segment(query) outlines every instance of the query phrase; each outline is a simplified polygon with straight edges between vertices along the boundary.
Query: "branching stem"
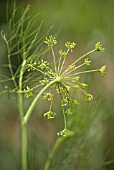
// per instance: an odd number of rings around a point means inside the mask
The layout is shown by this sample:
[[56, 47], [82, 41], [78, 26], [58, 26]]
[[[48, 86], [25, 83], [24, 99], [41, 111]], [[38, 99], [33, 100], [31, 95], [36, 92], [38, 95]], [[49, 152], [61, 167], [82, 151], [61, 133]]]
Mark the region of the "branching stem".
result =
[[[95, 49], [85, 54], [80, 57], [69, 66], [71, 66], [75, 65], [77, 62], [86, 57], [86, 56], [91, 54], [95, 52], [96, 50]], [[68, 68], [63, 72], [62, 76], [63, 75], [67, 72], [68, 72]]]
[[46, 90], [53, 84], [56, 82], [59, 82], [61, 80], [60, 77], [57, 77], [57, 78], [53, 80], [42, 89], [37, 95], [31, 104], [26, 113], [24, 117], [24, 120], [26, 124], [29, 120], [31, 116], [33, 110], [35, 106], [39, 99], [45, 91]]

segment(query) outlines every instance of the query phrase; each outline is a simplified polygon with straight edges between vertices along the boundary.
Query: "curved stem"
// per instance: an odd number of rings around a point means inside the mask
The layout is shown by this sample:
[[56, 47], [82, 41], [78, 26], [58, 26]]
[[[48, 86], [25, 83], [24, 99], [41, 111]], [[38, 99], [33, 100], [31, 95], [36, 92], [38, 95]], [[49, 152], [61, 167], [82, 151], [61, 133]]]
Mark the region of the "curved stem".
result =
[[25, 124], [26, 123], [29, 121], [29, 120], [31, 116], [33, 110], [39, 99], [45, 91], [46, 90], [53, 84], [56, 82], [60, 81], [61, 80], [59, 76], [58, 78], [57, 78], [53, 80], [42, 89], [37, 95], [31, 104], [26, 113], [24, 117]]
[[45, 164], [44, 170], [49, 170], [50, 165], [53, 157], [56, 150], [60, 145], [66, 137], [61, 137], [57, 139], [53, 147], [48, 156], [48, 158]]
[[75, 64], [83, 58], [87, 57], [86, 56], [91, 54], [95, 52], [97, 50], [95, 49], [93, 50], [88, 52], [80, 57], [73, 63], [72, 64], [72, 65]]

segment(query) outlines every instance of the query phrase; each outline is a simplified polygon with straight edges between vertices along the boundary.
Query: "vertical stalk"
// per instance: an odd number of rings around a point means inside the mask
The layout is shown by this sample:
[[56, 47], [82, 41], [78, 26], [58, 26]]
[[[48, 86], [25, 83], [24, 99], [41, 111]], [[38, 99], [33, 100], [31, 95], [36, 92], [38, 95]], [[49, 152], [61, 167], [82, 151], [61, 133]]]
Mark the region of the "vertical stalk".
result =
[[51, 48], [53, 59], [55, 69], [55, 73], [57, 73], [57, 68], [56, 64], [55, 55], [53, 48], [54, 47]]
[[[26, 60], [23, 60], [22, 66], [21, 67], [19, 81], [18, 100], [19, 105], [18, 107], [20, 119], [21, 125], [21, 170], [25, 170], [29, 169], [27, 167], [27, 125], [25, 121], [24, 120], [23, 102], [22, 89], [22, 83], [24, 71], [25, 63], [26, 65]], [[24, 54], [23, 57], [24, 58], [25, 58]]]
[[22, 123], [23, 119], [23, 114], [24, 116], [23, 109], [23, 97], [21, 93], [20, 92], [21, 91], [17, 91], [19, 92], [18, 96], [18, 108], [20, 120]]
[[21, 125], [21, 162], [22, 160], [21, 164], [22, 168], [21, 166], [21, 170], [27, 170], [28, 169], [27, 166], [27, 124], [26, 124], [22, 122]]
[[66, 55], [63, 60], [59, 74], [61, 74], [61, 73], [63, 69], [63, 67], [65, 63], [67, 55], [68, 55], [69, 50], [68, 48]]
[[63, 106], [62, 107], [63, 116], [64, 122], [64, 128], [65, 130], [67, 125], [66, 122], [66, 117], [65, 112]]
[[27, 170], [27, 125], [24, 121], [23, 116], [24, 116], [23, 107], [23, 98], [22, 94], [18, 94], [18, 103], [19, 103], [18, 107], [20, 119], [21, 125], [21, 170]]

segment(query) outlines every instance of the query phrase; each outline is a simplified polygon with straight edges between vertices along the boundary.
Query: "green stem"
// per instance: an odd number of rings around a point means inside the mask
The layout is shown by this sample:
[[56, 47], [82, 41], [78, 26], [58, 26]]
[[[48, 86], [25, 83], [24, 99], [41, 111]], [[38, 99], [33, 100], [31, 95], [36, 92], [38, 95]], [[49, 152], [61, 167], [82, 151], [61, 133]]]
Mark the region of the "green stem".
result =
[[[58, 70], [58, 74], [60, 70], [61, 58], [61, 56], [59, 59]], [[59, 73], [59, 75], [60, 75], [60, 74]]]
[[[19, 88], [21, 94], [22, 91], [22, 82], [24, 70], [26, 62], [26, 60], [23, 60], [23, 61], [20, 73], [19, 82]], [[24, 56], [24, 55], [23, 54], [23, 56]]]
[[4, 33], [3, 35], [3, 31], [1, 31], [1, 35], [2, 37], [5, 41], [7, 47], [8, 55], [8, 63], [11, 76], [15, 86], [16, 88], [17, 86], [13, 72], [12, 67], [11, 60], [10, 56], [11, 57], [10, 53], [10, 49], [8, 41], [5, 35]]
[[52, 52], [53, 59], [54, 61], [55, 72], [57, 75], [57, 68], [56, 64], [55, 55], [53, 48], [51, 48]]
[[83, 58], [87, 57], [86, 56], [91, 54], [95, 52], [96, 50], [95, 49], [93, 50], [88, 52], [80, 57], [73, 63], [72, 64], [72, 65], [75, 64]]
[[53, 147], [48, 156], [48, 158], [45, 164], [44, 170], [49, 170], [50, 165], [53, 157], [56, 150], [60, 145], [65, 138], [66, 137], [61, 137], [57, 139]]
[[[71, 64], [71, 66], [75, 64], [82, 59], [91, 54], [95, 52], [96, 50], [95, 49], [85, 54], [80, 57], [75, 61]], [[63, 73], [62, 75], [63, 75], [68, 71], [68, 67]]]
[[[64, 63], [65, 65], [66, 58], [65, 56], [62, 63], [59, 73], [60, 75], [63, 69]], [[68, 55], [69, 50], [68, 48], [66, 56]]]
[[18, 96], [18, 107], [20, 120], [22, 123], [23, 119], [23, 114], [24, 116], [23, 109], [23, 97], [21, 93], [19, 93]]
[[99, 69], [95, 69], [97, 70], [90, 70], [78, 72], [73, 74], [69, 75], [69, 78], [71, 76], [75, 76], [81, 74], [89, 73], [94, 72], [99, 72]]
[[21, 125], [21, 160], [22, 160], [21, 165], [21, 167], [22, 165], [21, 170], [27, 170], [28, 169], [27, 166], [27, 125], [26, 124], [22, 122]]
[[53, 84], [56, 82], [59, 82], [61, 80], [60, 77], [58, 77], [52, 81], [43, 88], [37, 95], [31, 104], [26, 113], [24, 117], [24, 120], [26, 124], [29, 120], [31, 116], [33, 110], [39, 99], [45, 91], [46, 90]]
[[19, 103], [18, 107], [19, 113], [21, 124], [21, 166], [22, 164], [21, 170], [27, 170], [27, 126], [25, 122], [24, 121], [24, 115], [23, 106], [23, 102], [22, 87], [22, 83], [24, 71], [25, 66], [26, 62], [26, 60], [23, 60], [23, 62], [21, 66], [19, 81], [19, 85], [18, 96], [18, 105]]
[[61, 73], [63, 69], [64, 63], [65, 65], [66, 57], [64, 57], [61, 67], [59, 74], [61, 74]]
[[[64, 75], [65, 76], [66, 76], [71, 73], [75, 71], [79, 68], [85, 65], [85, 63], [82, 63], [82, 64], [76, 67], [75, 70], [67, 71]], [[63, 76], [63, 75], [62, 75], [62, 76]]]
[[18, 96], [18, 102], [19, 106], [18, 104], [19, 113], [21, 124], [21, 167], [22, 165], [21, 170], [27, 170], [27, 128], [26, 124], [23, 123], [23, 118], [24, 114], [23, 109], [23, 97], [21, 93], [19, 93]]
[[18, 97], [18, 101], [19, 107], [18, 105], [19, 114], [21, 122], [23, 121], [23, 115], [24, 117], [23, 108], [23, 102], [22, 89], [22, 81], [23, 77], [24, 69], [26, 63], [25, 59], [22, 64], [21, 70], [20, 71], [19, 84]]
[[63, 116], [64, 122], [64, 128], [65, 130], [67, 125], [66, 121], [66, 117], [65, 112], [63, 106], [62, 107]]
[[[40, 69], [36, 68], [33, 66], [32, 67], [33, 69], [40, 72], [41, 73], [45, 75], [45, 72], [41, 71]], [[29, 67], [29, 64], [28, 65]], [[31, 64], [30, 65], [31, 67]]]

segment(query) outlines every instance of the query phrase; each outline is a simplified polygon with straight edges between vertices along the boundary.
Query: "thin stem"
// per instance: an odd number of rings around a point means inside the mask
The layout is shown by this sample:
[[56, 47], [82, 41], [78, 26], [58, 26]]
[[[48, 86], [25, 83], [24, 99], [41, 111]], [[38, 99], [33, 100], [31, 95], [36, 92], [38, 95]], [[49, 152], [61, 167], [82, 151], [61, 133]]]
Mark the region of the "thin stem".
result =
[[10, 49], [7, 38], [6, 37], [4, 33], [3, 35], [3, 31], [1, 31], [1, 35], [5, 42], [7, 47], [8, 55], [8, 64], [11, 76], [15, 86], [16, 88], [17, 86], [14, 76], [12, 68], [11, 60], [10, 56], [11, 57], [10, 53]]
[[23, 97], [21, 93], [19, 93], [18, 96], [18, 107], [20, 120], [22, 123], [24, 114], [23, 109]]
[[51, 112], [53, 101], [53, 100], [52, 98], [49, 109]]
[[[60, 75], [63, 69], [64, 63], [65, 65], [66, 57], [64, 57], [64, 59], [62, 63], [61, 68], [59, 73]], [[66, 55], [67, 57], [69, 50], [68, 48]]]
[[24, 117], [24, 121], [27, 123], [29, 120], [31, 116], [33, 110], [39, 99], [45, 91], [46, 90], [53, 84], [56, 82], [60, 81], [61, 80], [59, 76], [58, 78], [55, 79], [45, 86], [37, 95], [31, 104], [26, 113]]
[[80, 64], [82, 65], [77, 66], [75, 70], [76, 70], [81, 67], [85, 65], [85, 63]]
[[97, 70], [90, 70], [78, 72], [73, 74], [69, 75], [69, 77], [81, 74], [89, 73], [94, 72], [99, 72], [99, 69], [95, 69]]
[[61, 68], [59, 73], [60, 75], [63, 69], [64, 64], [66, 60], [66, 57], [64, 57], [64, 59], [62, 63]]
[[79, 89], [85, 94], [87, 94], [86, 90], [85, 92], [82, 88]]
[[55, 54], [52, 46], [51, 51], [52, 49], [52, 54], [54, 62], [55, 71], [57, 74], [57, 69], [56, 65]]
[[27, 166], [27, 125], [25, 123], [21, 123], [21, 158], [22, 162], [21, 167], [22, 165], [21, 170], [27, 170], [28, 169]]
[[[45, 75], [45, 73], [39, 69], [33, 66], [32, 67], [33, 69]], [[28, 64], [28, 67], [30, 65], [31, 67], [31, 64]]]
[[31, 90], [38, 88], [38, 87], [42, 85], [39, 84], [37, 85], [36, 86], [31, 88]]
[[[85, 54], [80, 57], [75, 61], [71, 64], [71, 66], [75, 64], [82, 59], [86, 57], [86, 56], [91, 54], [96, 51], [95, 49]], [[68, 71], [68, 67], [63, 73], [62, 75], [63, 75]]]
[[[60, 70], [60, 69], [61, 57], [59, 59], [58, 70], [58, 74]], [[60, 75], [60, 74], [59, 73], [59, 75]]]
[[96, 51], [95, 49], [85, 54], [80, 57], [73, 63], [71, 64], [74, 65], [75, 64], [83, 58], [87, 57], [86, 56], [91, 54]]
[[65, 112], [63, 107], [62, 105], [62, 109], [64, 121], [64, 128], [65, 130], [67, 125], [66, 122], [66, 117]]
[[44, 170], [49, 170], [50, 165], [53, 157], [56, 150], [60, 145], [63, 141], [63, 140], [67, 138], [65, 137], [61, 137], [57, 139], [53, 147], [48, 156], [48, 158], [45, 164]]
[[1, 80], [0, 83], [3, 83], [8, 81], [12, 81], [12, 79], [11, 78], [7, 78], [9, 79]]
[[73, 70], [69, 71], [62, 75], [63, 76], [64, 75], [65, 76], [75, 71], [79, 68], [85, 65], [85, 63], [82, 63], [82, 64], [76, 67], [75, 70]]
[[26, 60], [23, 60], [23, 62], [21, 68], [19, 80], [19, 88], [21, 94], [22, 88], [22, 82], [24, 70], [26, 62]]

